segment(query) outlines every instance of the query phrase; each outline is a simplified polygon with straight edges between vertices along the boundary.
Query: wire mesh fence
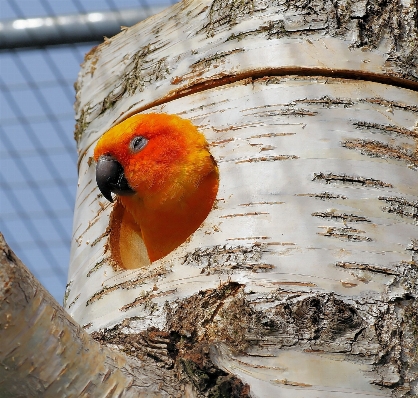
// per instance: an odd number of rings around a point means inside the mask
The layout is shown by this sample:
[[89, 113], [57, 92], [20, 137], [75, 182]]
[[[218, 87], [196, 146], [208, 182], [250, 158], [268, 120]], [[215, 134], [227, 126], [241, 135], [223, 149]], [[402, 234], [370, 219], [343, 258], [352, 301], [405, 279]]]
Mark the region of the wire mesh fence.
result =
[[[14, 251], [58, 301], [62, 302], [66, 282], [72, 227], [72, 219], [77, 181], [76, 150], [73, 138], [74, 122], [73, 106], [75, 93], [73, 86], [85, 53], [99, 42], [79, 43], [75, 33], [75, 42], [64, 38], [65, 45], [48, 45], [43, 42], [39, 46], [39, 24], [47, 24], [50, 17], [60, 21], [61, 16], [95, 14], [96, 18], [102, 12], [113, 12], [117, 21], [123, 26], [122, 11], [126, 9], [142, 9], [144, 16], [151, 15], [158, 9], [173, 4], [176, 0], [117, 0], [83, 0], [60, 1], [50, 0], [5, 0], [0, 3], [0, 48], [4, 48], [5, 25], [17, 28], [23, 27], [28, 37], [27, 44], [0, 50], [0, 230]], [[102, 32], [93, 25], [87, 25], [86, 29], [90, 29], [93, 38]], [[65, 32], [57, 25], [57, 36]]]

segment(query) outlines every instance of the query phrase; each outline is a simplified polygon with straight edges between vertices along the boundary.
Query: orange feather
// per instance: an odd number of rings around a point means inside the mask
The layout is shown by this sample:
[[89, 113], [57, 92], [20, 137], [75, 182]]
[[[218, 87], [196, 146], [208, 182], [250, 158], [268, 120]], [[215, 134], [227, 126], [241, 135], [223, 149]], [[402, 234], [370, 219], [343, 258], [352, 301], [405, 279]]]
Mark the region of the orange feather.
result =
[[[110, 155], [122, 166], [126, 180], [135, 193], [127, 196], [119, 196], [119, 200], [132, 217], [141, 232], [150, 260], [155, 261], [165, 256], [185, 241], [202, 223], [212, 208], [218, 189], [219, 176], [216, 164], [208, 149], [206, 139], [191, 122], [175, 115], [159, 114], [142, 114], [133, 116], [112, 128], [102, 136], [95, 147], [94, 156], [97, 161], [101, 155]], [[137, 152], [132, 151], [132, 144], [134, 137], [143, 137], [147, 140], [145, 146]]]

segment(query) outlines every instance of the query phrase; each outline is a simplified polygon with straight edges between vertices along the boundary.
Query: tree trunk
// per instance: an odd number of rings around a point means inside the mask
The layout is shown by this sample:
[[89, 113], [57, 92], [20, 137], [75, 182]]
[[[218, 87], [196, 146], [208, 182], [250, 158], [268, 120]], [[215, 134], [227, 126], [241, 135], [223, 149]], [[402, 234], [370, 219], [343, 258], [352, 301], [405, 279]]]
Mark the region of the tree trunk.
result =
[[[182, 2], [104, 42], [87, 55], [77, 82], [76, 131], [79, 153], [79, 184], [74, 222], [74, 234], [65, 308], [94, 338], [140, 358], [148, 356], [176, 371], [184, 382], [193, 384], [191, 396], [223, 396], [290, 397], [413, 396], [417, 393], [417, 341], [418, 191], [416, 187], [418, 163], [418, 85], [417, 2], [260, 0], [191, 0]], [[192, 121], [205, 134], [220, 171], [220, 184], [216, 205], [200, 228], [185, 243], [164, 258], [149, 265], [138, 260], [137, 269], [120, 269], [111, 257], [112, 209], [96, 188], [92, 155], [96, 140], [112, 126], [138, 112], [177, 114]]]

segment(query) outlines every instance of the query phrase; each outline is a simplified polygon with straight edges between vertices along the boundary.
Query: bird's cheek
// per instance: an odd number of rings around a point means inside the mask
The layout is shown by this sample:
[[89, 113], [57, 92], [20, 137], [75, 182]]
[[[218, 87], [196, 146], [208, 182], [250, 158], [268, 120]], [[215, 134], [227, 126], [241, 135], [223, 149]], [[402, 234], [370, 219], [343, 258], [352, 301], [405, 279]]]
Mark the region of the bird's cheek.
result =
[[140, 172], [134, 172], [128, 171], [127, 177], [126, 177], [129, 183], [129, 184], [136, 193], [141, 197], [144, 193], [144, 189], [146, 186], [143, 176]]
[[157, 164], [154, 162], [141, 162], [137, 161], [132, 163], [126, 167], [125, 171], [126, 177], [131, 187], [141, 196], [153, 195], [162, 187], [170, 176], [170, 170]]

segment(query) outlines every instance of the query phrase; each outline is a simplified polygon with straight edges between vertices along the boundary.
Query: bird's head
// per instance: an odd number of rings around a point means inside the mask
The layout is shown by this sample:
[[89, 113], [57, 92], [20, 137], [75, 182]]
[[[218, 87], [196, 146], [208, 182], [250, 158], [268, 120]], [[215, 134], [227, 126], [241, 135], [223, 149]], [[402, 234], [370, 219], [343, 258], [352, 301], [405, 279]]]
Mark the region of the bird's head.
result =
[[207, 143], [204, 137], [191, 122], [175, 115], [159, 114], [139, 114], [131, 117], [110, 129], [99, 140], [94, 151], [94, 157], [96, 161], [96, 180], [99, 188], [105, 198], [112, 202], [112, 193], [123, 196], [136, 194], [141, 198], [156, 198], [160, 201], [168, 200], [182, 194], [185, 189], [198, 185], [200, 176], [208, 173], [210, 167], [217, 168], [207, 148]]

